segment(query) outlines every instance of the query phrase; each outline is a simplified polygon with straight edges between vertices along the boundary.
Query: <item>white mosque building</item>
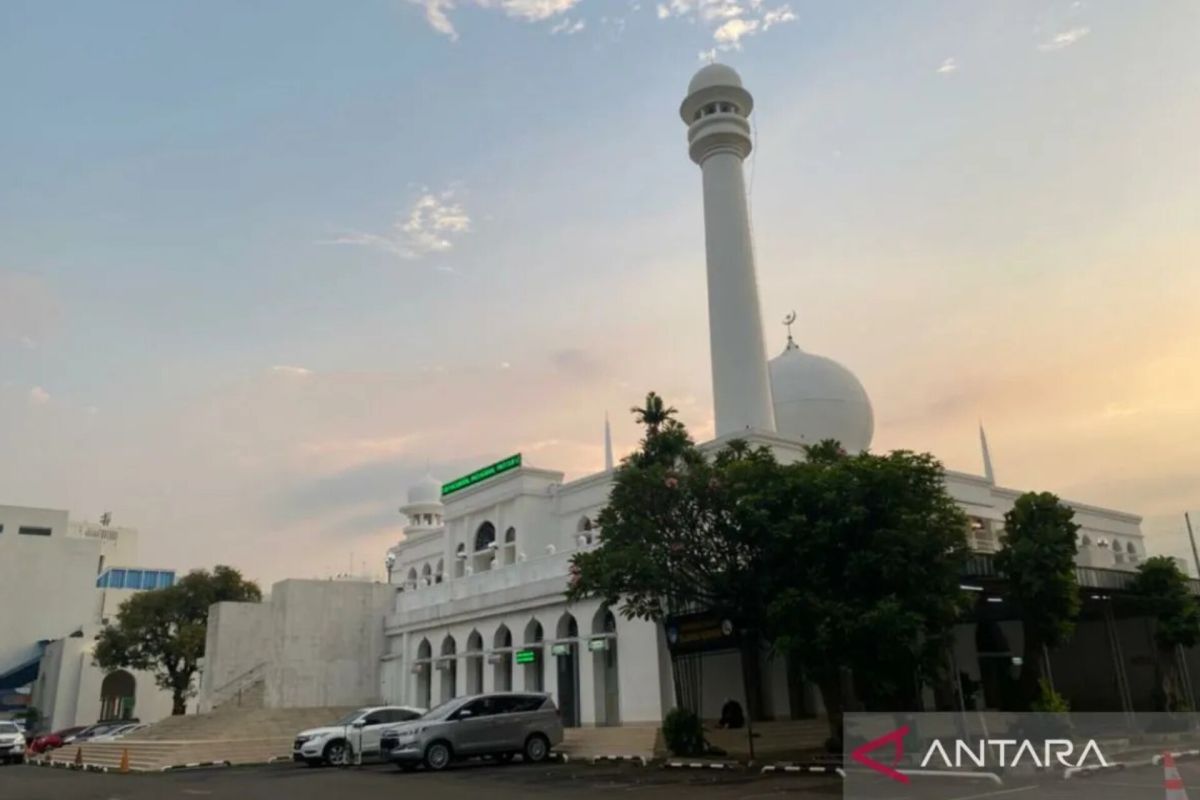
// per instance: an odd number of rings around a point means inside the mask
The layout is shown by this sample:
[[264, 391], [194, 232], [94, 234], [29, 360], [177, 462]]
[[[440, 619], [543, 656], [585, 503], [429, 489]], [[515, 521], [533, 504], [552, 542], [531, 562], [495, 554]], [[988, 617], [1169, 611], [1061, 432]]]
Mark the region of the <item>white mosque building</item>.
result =
[[[407, 491], [404, 538], [387, 552], [389, 586], [286, 581], [275, 588], [268, 608], [223, 604], [214, 608], [209, 634], [209, 673], [202, 688], [201, 709], [218, 706], [254, 680], [266, 680], [266, 705], [331, 705], [375, 700], [428, 707], [455, 696], [493, 690], [538, 690], [553, 693], [569, 726], [657, 723], [675, 702], [667, 635], [661, 624], [625, 619], [598, 601], [567, 603], [565, 597], [571, 559], [577, 551], [603, 546], [603, 533], [594, 522], [608, 499], [612, 478], [611, 445], [604, 471], [567, 482], [563, 473], [526, 464], [519, 453], [449, 483], [427, 477]], [[689, 155], [702, 171], [716, 439], [700, 446], [713, 452], [735, 437], [770, 447], [781, 461], [801, 459], [805, 445], [833, 437], [854, 453], [869, 448], [875, 427], [869, 396], [853, 373], [836, 361], [803, 351], [789, 336], [782, 353], [767, 361], [742, 166], [752, 146], [749, 121], [754, 100], [733, 68], [712, 63], [695, 74], [679, 112], [688, 130]], [[1080, 566], [1115, 567], [1136, 563], [1144, 552], [1139, 516], [1072, 502], [1081, 531]], [[984, 440], [984, 474], [947, 473], [948, 489], [970, 518], [972, 547], [984, 553], [996, 550], [1004, 515], [1021, 492], [996, 485]], [[725, 697], [741, 695], [738, 655], [732, 651], [705, 655], [701, 693], [704, 717], [716, 717]], [[768, 716], [786, 717], [794, 706], [782, 661], [763, 655], [764, 703]]]

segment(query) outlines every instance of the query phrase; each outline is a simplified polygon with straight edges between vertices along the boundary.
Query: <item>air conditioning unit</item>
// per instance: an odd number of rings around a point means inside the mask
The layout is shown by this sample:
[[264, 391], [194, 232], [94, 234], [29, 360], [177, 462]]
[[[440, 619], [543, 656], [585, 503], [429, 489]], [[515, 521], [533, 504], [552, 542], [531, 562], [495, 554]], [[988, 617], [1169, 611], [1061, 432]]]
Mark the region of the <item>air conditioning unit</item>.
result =
[[511, 654], [507, 653], [492, 653], [487, 656], [487, 662], [490, 664], [499, 664], [504, 663], [511, 658]]
[[436, 669], [440, 671], [445, 671], [451, 669], [454, 663], [454, 658], [441, 658], [436, 663]]
[[416, 663], [412, 665], [411, 672], [414, 674], [422, 674], [426, 672], [428, 667], [427, 663], [421, 662], [423, 663]]

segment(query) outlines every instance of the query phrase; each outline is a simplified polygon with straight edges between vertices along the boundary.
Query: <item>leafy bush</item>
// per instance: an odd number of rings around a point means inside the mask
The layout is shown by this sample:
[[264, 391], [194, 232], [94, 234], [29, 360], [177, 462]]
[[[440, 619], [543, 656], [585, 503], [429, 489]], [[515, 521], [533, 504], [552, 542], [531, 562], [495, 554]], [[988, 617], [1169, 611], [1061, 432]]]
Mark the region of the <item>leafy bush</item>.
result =
[[696, 714], [687, 709], [673, 708], [666, 716], [663, 723], [663, 734], [667, 747], [673, 755], [680, 757], [700, 756], [705, 752], [704, 736], [701, 721]]
[[1039, 691], [1030, 709], [1035, 712], [1050, 713], [1066, 713], [1070, 711], [1070, 707], [1068, 701], [1054, 690], [1045, 678], [1039, 680]]

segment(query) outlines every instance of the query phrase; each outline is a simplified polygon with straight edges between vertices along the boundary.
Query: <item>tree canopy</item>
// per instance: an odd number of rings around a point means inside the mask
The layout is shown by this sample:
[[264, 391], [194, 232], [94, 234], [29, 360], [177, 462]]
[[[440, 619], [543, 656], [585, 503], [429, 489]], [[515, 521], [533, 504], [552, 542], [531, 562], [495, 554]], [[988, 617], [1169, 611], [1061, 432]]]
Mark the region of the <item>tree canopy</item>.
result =
[[948, 637], [964, 605], [959, 576], [967, 552], [965, 516], [944, 490], [942, 467], [932, 456], [905, 452], [848, 456], [835, 441], [809, 447], [807, 461], [781, 465], [769, 449], [737, 440], [710, 454], [702, 453], [660, 398], [651, 392], [644, 407], [633, 410], [647, 430], [640, 446], [617, 470], [608, 504], [598, 517], [603, 547], [575, 555], [569, 598], [599, 597], [628, 617], [656, 619], [681, 610], [709, 609], [734, 622], [741, 634], [748, 703], [755, 710], [759, 647], [765, 642], [794, 657], [820, 685], [827, 707], [840, 714], [842, 671], [853, 669], [860, 689], [874, 702], [897, 707], [916, 697], [919, 683], [943, 673]]
[[194, 692], [193, 679], [204, 652], [209, 608], [213, 603], [229, 601], [258, 602], [262, 597], [260, 589], [254, 582], [245, 580], [237, 570], [226, 566], [216, 566], [213, 571], [199, 570], [188, 573], [170, 587], [140, 592], [125, 600], [119, 608], [115, 624], [108, 625], [98, 634], [93, 657], [96, 665], [104, 669], [126, 668], [153, 672], [158, 686], [173, 693], [173, 714], [184, 714], [187, 700]]
[[1045, 649], [1059, 644], [1072, 635], [1081, 604], [1075, 568], [1078, 524], [1073, 521], [1074, 511], [1053, 494], [1029, 492], [1018, 497], [1012, 508], [1005, 516], [1005, 537], [995, 560], [996, 568], [1007, 580], [1011, 597], [1017, 604], [1023, 624], [1024, 654], [1019, 684], [1024, 703], [1031, 704], [1039, 695], [1039, 679], [1049, 676], [1045, 659]]
[[1155, 641], [1158, 651], [1158, 669], [1164, 710], [1179, 710], [1185, 706], [1182, 683], [1177, 654], [1177, 647], [1194, 647], [1200, 639], [1200, 607], [1190, 589], [1187, 577], [1172, 558], [1165, 556], [1154, 556], [1139, 565], [1136, 573], [1128, 588], [1138, 609], [1155, 620]]

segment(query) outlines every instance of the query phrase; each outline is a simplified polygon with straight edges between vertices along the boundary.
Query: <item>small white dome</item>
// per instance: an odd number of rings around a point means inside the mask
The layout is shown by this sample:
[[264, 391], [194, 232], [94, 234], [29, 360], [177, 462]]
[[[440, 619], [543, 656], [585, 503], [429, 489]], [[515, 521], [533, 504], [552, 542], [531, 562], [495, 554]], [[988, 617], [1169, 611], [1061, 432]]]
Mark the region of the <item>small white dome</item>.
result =
[[688, 90], [689, 95], [704, 89], [714, 87], [731, 87], [744, 88], [739, 74], [732, 68], [724, 64], [714, 63], [701, 68], [691, 80]]
[[409, 488], [407, 496], [409, 504], [440, 502], [442, 483], [429, 474]]
[[790, 339], [783, 353], [770, 361], [769, 366], [777, 432], [782, 436], [811, 445], [825, 439], [836, 439], [847, 452], [856, 453], [869, 449], [874, 430], [873, 411], [866, 391], [853, 373], [836, 361], [802, 351]]

